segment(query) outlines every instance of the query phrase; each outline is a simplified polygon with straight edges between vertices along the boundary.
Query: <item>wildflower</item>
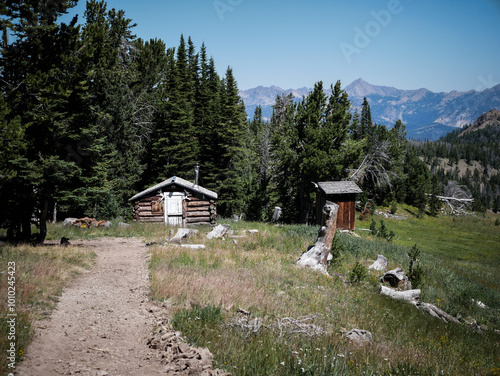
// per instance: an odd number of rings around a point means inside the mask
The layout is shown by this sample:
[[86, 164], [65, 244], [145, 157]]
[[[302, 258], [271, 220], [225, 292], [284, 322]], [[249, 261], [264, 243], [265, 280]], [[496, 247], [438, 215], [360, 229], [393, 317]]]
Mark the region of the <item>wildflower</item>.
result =
[[280, 362], [280, 364], [284, 366], [285, 364], [284, 360], [283, 362]]
[[343, 354], [337, 354], [338, 357], [340, 357], [344, 358], [346, 356]]

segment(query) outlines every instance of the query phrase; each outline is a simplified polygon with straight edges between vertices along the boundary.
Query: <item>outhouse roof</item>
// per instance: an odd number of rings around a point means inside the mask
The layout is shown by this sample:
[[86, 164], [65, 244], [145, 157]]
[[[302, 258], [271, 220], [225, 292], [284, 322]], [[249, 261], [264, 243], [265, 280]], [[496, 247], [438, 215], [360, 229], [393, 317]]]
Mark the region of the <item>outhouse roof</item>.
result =
[[141, 197], [153, 192], [172, 185], [176, 185], [191, 191], [197, 192], [209, 197], [210, 198], [217, 199], [218, 197], [217, 193], [202, 187], [184, 179], [174, 176], [170, 178], [135, 195], [129, 199], [129, 202], [136, 200]]
[[335, 194], [344, 194], [361, 193], [363, 192], [354, 181], [332, 181], [330, 182], [319, 182], [318, 185], [319, 189], [328, 195]]

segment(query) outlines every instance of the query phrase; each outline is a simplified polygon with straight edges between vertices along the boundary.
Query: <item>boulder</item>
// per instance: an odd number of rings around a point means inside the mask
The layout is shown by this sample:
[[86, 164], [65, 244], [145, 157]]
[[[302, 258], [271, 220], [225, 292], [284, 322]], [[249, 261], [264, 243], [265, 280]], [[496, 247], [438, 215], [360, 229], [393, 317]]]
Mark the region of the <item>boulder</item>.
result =
[[347, 338], [352, 342], [358, 345], [372, 344], [374, 342], [373, 339], [372, 333], [370, 331], [358, 329], [352, 329], [344, 335]]

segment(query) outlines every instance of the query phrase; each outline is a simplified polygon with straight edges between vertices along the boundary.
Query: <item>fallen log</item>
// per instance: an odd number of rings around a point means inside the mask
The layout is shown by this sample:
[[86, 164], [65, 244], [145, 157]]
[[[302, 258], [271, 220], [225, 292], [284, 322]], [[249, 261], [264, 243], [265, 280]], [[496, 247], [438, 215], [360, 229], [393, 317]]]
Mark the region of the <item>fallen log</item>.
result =
[[420, 290], [418, 289], [402, 291], [397, 291], [392, 289], [385, 286], [380, 286], [379, 291], [380, 294], [391, 298], [396, 300], [400, 300], [411, 304], [420, 310], [429, 314], [445, 322], [452, 322], [460, 324], [460, 321], [456, 318], [450, 315], [441, 309], [432, 304], [419, 301], [420, 297]]
[[403, 291], [397, 291], [387, 287], [380, 285], [379, 292], [381, 295], [388, 296], [396, 300], [401, 300], [406, 301], [415, 305], [419, 299], [421, 293], [420, 289], [416, 289]]

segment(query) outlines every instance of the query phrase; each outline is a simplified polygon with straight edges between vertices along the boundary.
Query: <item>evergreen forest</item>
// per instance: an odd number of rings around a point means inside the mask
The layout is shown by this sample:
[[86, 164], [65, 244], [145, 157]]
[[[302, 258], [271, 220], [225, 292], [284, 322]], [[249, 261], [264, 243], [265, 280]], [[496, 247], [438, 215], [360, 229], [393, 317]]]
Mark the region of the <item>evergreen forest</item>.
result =
[[[0, 224], [14, 239], [44, 241], [47, 223], [56, 207], [59, 216], [88, 216], [101, 219], [131, 218], [132, 212], [128, 199], [138, 192], [172, 176], [193, 180], [195, 164], [201, 167], [200, 184], [218, 193], [217, 214], [222, 217], [244, 214], [248, 220], [268, 221], [276, 205], [283, 209], [282, 220], [288, 223], [309, 223], [313, 221], [316, 192], [314, 182], [353, 179], [364, 191], [360, 201], [388, 205], [398, 202], [414, 206], [422, 213], [437, 214], [439, 207], [429, 198], [440, 193], [449, 180], [467, 186], [480, 201], [479, 209], [498, 208], [499, 174], [482, 173], [479, 178], [474, 170], [463, 176], [433, 168], [434, 158], [479, 160], [493, 169], [498, 169], [498, 142], [494, 145], [478, 132], [476, 141], [458, 141], [454, 133], [435, 143], [408, 143], [404, 123], [398, 121], [390, 128], [372, 122], [369, 103], [365, 100], [361, 111], [352, 113], [350, 101], [339, 81], [331, 85], [331, 95], [326, 95], [322, 82], [317, 82], [312, 91], [298, 102], [285, 95], [277, 97], [271, 120], [264, 119], [258, 106], [252, 119], [248, 119], [231, 66], [220, 74], [206, 46], [196, 47], [190, 38], [181, 35], [177, 46], [168, 46], [160, 39], [143, 40], [134, 35], [134, 23], [121, 10], [109, 9], [105, 1], [89, 0], [81, 21], [76, 17], [68, 24], [60, 22], [60, 17], [77, 4], [75, 0], [48, 1], [30, 0], [24, 2], [5, 1], [0, 4], [2, 36], [0, 52]], [[32, 221], [38, 225], [40, 233], [32, 234]], [[495, 158], [487, 153], [496, 146]]]

